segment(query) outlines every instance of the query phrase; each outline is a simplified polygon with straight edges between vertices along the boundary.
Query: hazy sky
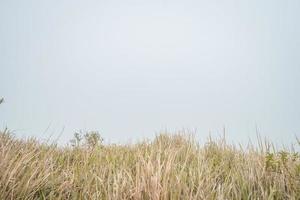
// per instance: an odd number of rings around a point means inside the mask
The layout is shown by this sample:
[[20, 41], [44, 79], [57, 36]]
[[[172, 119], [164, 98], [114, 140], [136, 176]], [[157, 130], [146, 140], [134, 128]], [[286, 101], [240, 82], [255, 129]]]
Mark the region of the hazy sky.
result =
[[99, 130], [107, 141], [120, 142], [152, 137], [156, 132], [166, 129], [172, 131], [184, 128], [197, 129], [197, 137], [206, 138], [209, 133], [220, 134], [225, 125], [228, 138], [237, 142], [256, 137], [256, 127], [260, 129], [260, 134], [278, 142], [293, 142], [296, 135], [300, 136], [300, 0], [280, 0], [205, 0], [108, 0], [80, 1], [70, 0], [28, 1], [0, 0], [0, 96], [5, 97], [5, 103], [0, 106], [0, 126], [12, 129], [18, 135], [46, 138], [53, 134], [58, 135], [65, 128], [60, 140], [68, 141], [75, 130]]

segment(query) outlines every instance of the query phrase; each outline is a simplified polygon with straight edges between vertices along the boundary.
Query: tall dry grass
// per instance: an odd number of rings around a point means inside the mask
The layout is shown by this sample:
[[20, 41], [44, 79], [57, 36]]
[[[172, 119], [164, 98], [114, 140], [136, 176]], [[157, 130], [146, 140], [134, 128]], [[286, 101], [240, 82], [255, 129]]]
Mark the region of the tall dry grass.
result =
[[214, 141], [210, 140], [204, 145], [199, 145], [191, 136], [161, 134], [151, 141], [128, 145], [102, 145], [101, 138], [95, 133], [86, 135], [84, 143], [78, 133], [72, 142], [73, 146], [61, 147], [54, 145], [41, 143], [33, 139], [27, 140], [18, 140], [6, 130], [0, 133], [0, 199], [113, 199], [151, 199], [155, 200], [162, 199], [300, 199], [300, 157], [297, 152], [289, 151], [276, 151], [271, 149], [267, 143], [256, 148], [250, 146], [243, 150], [232, 145], [226, 144], [225, 140]]

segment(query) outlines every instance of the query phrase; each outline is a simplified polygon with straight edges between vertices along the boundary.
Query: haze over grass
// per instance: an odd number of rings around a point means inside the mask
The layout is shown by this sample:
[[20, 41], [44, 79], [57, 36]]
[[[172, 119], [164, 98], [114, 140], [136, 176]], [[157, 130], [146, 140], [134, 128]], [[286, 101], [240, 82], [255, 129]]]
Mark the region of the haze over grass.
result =
[[180, 134], [171, 135], [167, 134], [158, 135], [153, 141], [146, 141], [135, 144], [119, 145], [112, 144], [104, 146], [102, 137], [96, 132], [89, 132], [84, 135], [76, 134], [70, 146], [60, 147], [54, 144], [41, 143], [34, 139], [21, 140], [17, 139], [6, 130], [0, 132], [0, 199], [155, 199], [288, 199], [300, 199], [300, 154], [293, 150], [275, 150], [270, 143], [260, 141], [259, 149], [251, 146], [242, 149], [226, 143], [225, 138], [218, 141], [208, 140], [206, 144], [200, 146], [192, 136]]

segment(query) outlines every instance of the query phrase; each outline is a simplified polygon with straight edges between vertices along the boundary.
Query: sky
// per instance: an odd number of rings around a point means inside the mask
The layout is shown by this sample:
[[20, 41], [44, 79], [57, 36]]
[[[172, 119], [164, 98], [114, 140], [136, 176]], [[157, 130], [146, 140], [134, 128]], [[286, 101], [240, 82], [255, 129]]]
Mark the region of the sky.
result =
[[275, 142], [288, 144], [295, 141], [295, 136], [300, 136], [300, 0], [245, 0], [241, 1], [235, 0], [180, 0], [53, 0], [49, 1], [31, 0], [0, 0], [0, 97], [4, 97], [5, 101], [0, 107], [0, 129], [7, 127], [20, 137], [36, 137], [42, 139], [59, 136], [60, 141], [68, 141], [76, 130], [98, 130], [107, 142], [126, 142], [149, 138], [162, 131], [176, 132], [182, 130], [190, 130], [201, 140], [207, 138], [209, 134], [217, 135], [223, 134], [223, 128], [229, 141], [242, 142], [257, 138], [257, 133]]

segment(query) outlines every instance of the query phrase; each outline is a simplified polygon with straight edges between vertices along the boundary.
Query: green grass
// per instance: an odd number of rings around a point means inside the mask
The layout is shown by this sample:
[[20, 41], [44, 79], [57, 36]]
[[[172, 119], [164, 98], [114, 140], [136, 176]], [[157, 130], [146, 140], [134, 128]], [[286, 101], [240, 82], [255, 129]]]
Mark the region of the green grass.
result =
[[41, 143], [34, 139], [22, 140], [16, 138], [6, 130], [0, 132], [0, 199], [134, 199], [151, 199], [155, 200], [162, 199], [300, 199], [300, 155], [294, 151], [281, 151], [271, 150], [270, 145], [265, 143], [258, 148], [252, 146], [242, 149], [229, 144], [223, 139], [217, 141], [209, 140], [203, 145], [199, 145], [192, 136], [176, 134], [176, 135], [161, 134], [152, 141], [147, 141], [135, 144], [121, 145], [104, 145], [100, 136], [95, 132], [89, 133], [82, 137], [78, 133], [70, 146], [60, 147], [54, 144]]

